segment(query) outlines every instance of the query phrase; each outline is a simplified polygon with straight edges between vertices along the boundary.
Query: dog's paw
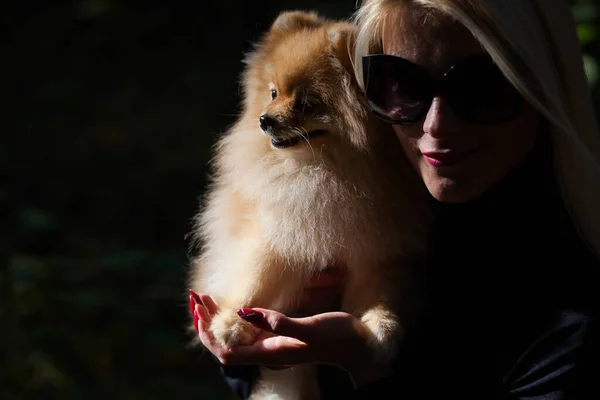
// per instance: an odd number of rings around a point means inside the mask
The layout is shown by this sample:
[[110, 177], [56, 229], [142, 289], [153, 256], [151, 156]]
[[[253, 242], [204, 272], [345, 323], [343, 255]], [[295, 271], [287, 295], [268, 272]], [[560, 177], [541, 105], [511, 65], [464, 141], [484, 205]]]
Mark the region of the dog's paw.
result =
[[259, 329], [240, 318], [235, 311], [222, 311], [213, 317], [210, 327], [210, 331], [219, 344], [228, 348], [238, 345], [247, 345], [252, 343], [259, 331]]
[[402, 328], [399, 322], [396, 314], [382, 306], [378, 306], [368, 310], [361, 316], [361, 320], [365, 325], [369, 331], [371, 337], [369, 343], [374, 352], [375, 360], [382, 363], [387, 363], [392, 361], [395, 357], [398, 351], [399, 343], [402, 337]]

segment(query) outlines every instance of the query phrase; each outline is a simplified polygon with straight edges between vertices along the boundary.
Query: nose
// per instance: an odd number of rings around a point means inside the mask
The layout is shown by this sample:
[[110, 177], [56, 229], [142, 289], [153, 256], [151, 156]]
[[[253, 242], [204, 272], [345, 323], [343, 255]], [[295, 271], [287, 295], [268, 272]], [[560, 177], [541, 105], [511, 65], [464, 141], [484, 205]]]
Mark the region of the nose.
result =
[[277, 124], [277, 120], [272, 116], [268, 114], [264, 114], [259, 117], [259, 123], [260, 127], [265, 133], [269, 133], [275, 128]]
[[423, 131], [433, 137], [440, 138], [448, 136], [458, 132], [461, 127], [461, 121], [446, 101], [440, 97], [436, 97], [433, 101], [427, 113], [423, 126]]

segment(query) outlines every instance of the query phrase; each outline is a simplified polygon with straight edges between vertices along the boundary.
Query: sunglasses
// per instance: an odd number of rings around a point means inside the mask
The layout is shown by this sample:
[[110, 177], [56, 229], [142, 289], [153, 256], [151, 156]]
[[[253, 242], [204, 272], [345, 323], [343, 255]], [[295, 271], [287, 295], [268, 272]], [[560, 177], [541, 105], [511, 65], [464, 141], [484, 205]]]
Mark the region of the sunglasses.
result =
[[448, 69], [440, 79], [436, 79], [425, 69], [405, 59], [391, 55], [378, 54], [363, 56], [363, 77], [365, 84], [365, 91], [369, 106], [375, 115], [385, 121], [394, 124], [410, 124], [420, 120], [426, 115], [434, 98], [438, 96], [442, 97], [458, 117], [470, 123], [490, 125], [506, 122], [515, 117], [522, 108], [523, 100], [519, 93], [504, 76], [488, 54], [479, 54], [468, 57]]

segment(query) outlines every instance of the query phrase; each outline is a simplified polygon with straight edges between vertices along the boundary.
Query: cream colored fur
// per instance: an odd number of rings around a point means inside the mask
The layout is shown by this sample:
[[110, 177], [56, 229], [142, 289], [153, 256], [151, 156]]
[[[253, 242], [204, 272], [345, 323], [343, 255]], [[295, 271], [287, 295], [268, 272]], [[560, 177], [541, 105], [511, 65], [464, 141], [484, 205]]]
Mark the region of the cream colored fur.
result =
[[[355, 35], [354, 26], [344, 22], [328, 21], [314, 14], [301, 12], [282, 13], [250, 56], [243, 76], [244, 102], [240, 119], [220, 140], [215, 150], [213, 179], [196, 220], [197, 255], [191, 265], [190, 287], [197, 292], [212, 295], [219, 307], [219, 313], [212, 319], [211, 332], [226, 347], [252, 342], [257, 332], [254, 327], [237, 316], [236, 310], [245, 307], [264, 307], [292, 313], [311, 275], [329, 265], [347, 268], [348, 276], [341, 309], [360, 317], [372, 334], [371, 343], [380, 362], [388, 362], [396, 353], [398, 343], [418, 307], [418, 283], [414, 275], [424, 251], [429, 220], [423, 184], [409, 165], [390, 127], [376, 120], [369, 114], [354, 76], [350, 53]], [[318, 399], [313, 366], [303, 365], [282, 371], [264, 370], [253, 399]], [[259, 128], [259, 116], [265, 113], [277, 116], [284, 127], [277, 133], [283, 137], [303, 136], [298, 145], [283, 149], [273, 148], [270, 138]], [[326, 134], [311, 138], [308, 133], [316, 129], [327, 130]], [[277, 98], [271, 99], [271, 87], [277, 87]]]

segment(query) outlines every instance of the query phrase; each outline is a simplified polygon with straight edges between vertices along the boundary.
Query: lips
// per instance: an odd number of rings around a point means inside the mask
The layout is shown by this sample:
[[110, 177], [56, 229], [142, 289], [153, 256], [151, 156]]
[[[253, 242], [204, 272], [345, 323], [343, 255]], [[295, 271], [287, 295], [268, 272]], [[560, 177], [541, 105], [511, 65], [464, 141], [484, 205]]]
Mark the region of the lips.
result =
[[478, 149], [472, 150], [459, 152], [451, 150], [440, 151], [438, 152], [421, 152], [426, 161], [435, 167], [441, 167], [452, 166], [457, 164], [462, 161]]

